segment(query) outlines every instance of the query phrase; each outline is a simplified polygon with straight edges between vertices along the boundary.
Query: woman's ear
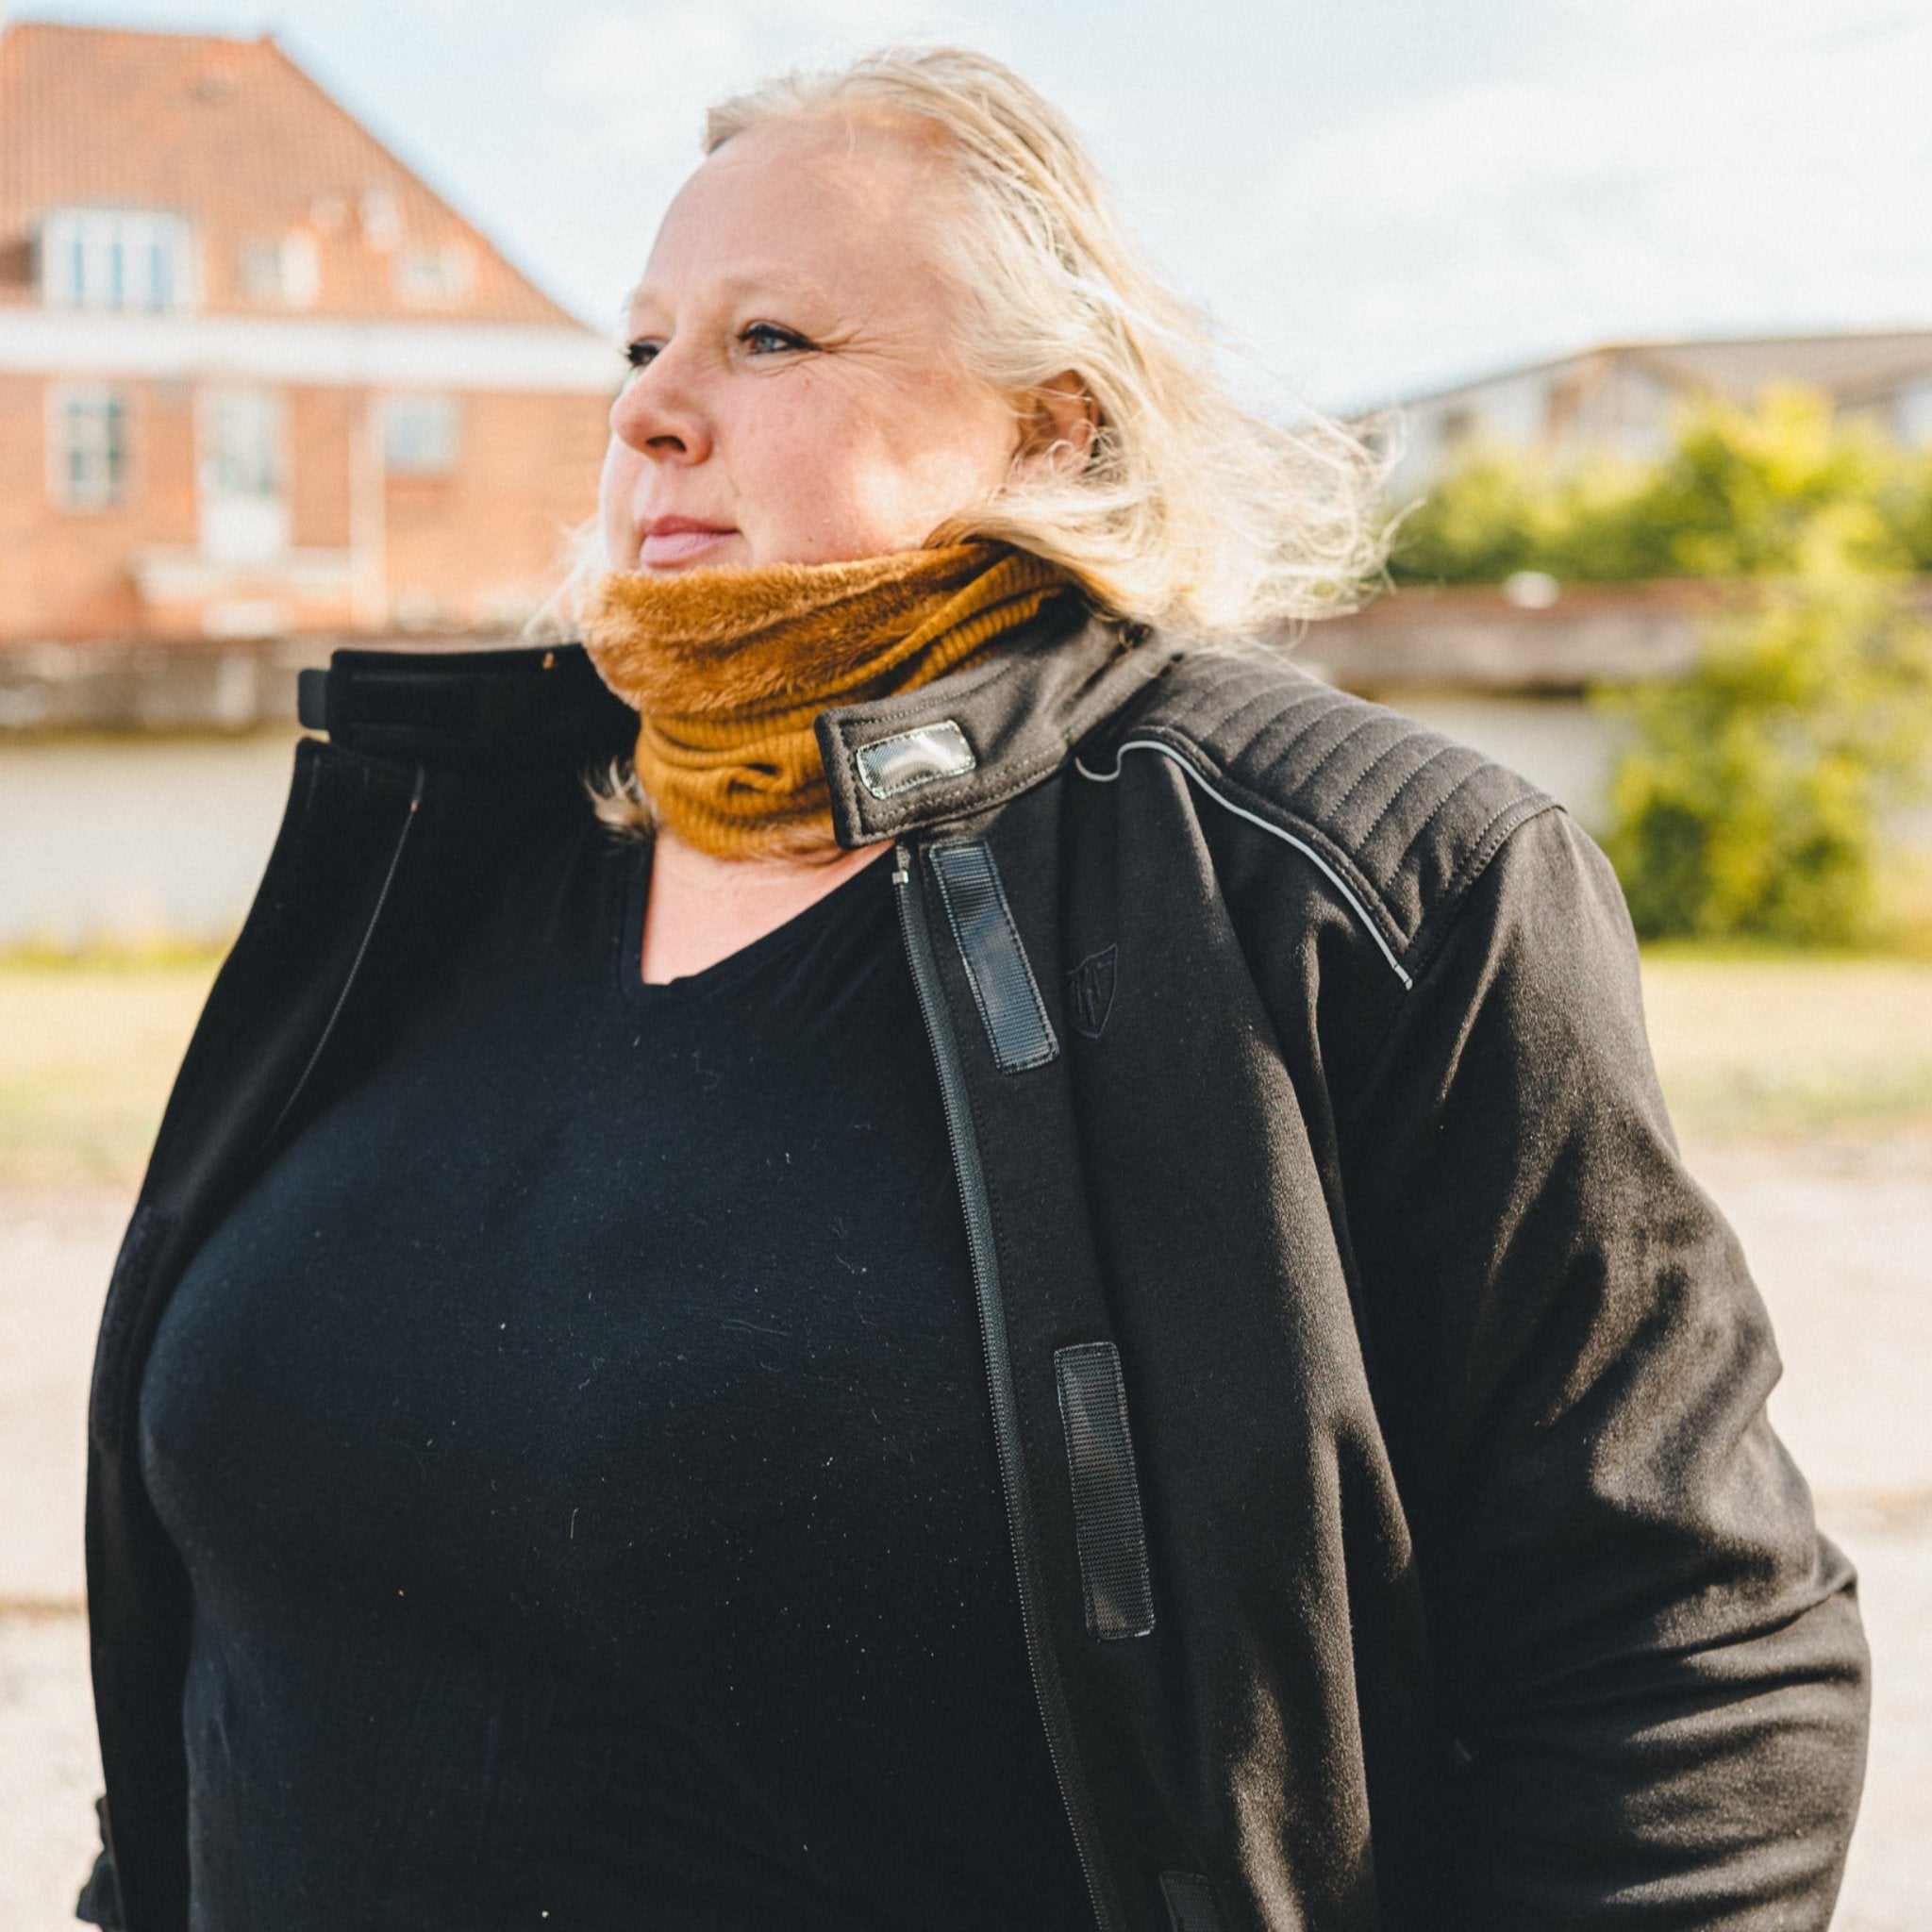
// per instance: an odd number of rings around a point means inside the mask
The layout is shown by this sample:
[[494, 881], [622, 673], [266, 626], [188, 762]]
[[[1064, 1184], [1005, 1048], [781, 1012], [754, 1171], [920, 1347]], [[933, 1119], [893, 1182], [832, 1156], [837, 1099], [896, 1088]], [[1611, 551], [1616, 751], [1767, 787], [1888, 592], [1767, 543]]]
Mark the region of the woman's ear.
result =
[[1024, 402], [1023, 432], [1015, 458], [1016, 473], [1024, 474], [1045, 471], [1070, 473], [1078, 471], [1089, 459], [1100, 425], [1099, 408], [1078, 374], [1069, 370], [1028, 391]]

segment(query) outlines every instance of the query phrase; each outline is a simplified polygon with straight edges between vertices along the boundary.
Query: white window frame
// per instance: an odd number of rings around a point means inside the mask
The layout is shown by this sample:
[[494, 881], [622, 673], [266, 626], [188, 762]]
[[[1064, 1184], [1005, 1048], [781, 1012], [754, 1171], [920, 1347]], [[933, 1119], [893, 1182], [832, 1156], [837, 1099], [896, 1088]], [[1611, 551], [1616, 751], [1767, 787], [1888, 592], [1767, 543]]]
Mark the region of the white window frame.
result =
[[393, 283], [398, 299], [412, 306], [430, 307], [462, 302], [474, 289], [475, 267], [473, 251], [460, 240], [441, 242], [399, 247], [392, 258]]
[[[463, 429], [462, 401], [454, 393], [424, 391], [384, 397], [381, 411], [381, 454], [385, 474], [398, 477], [433, 479], [453, 476], [460, 465]], [[437, 418], [436, 430], [445, 439], [441, 448], [425, 456], [399, 450], [412, 415], [421, 425]]]
[[1913, 448], [1932, 445], [1932, 373], [1910, 379], [1901, 386], [1891, 400], [1892, 432], [1899, 441]]
[[[203, 554], [223, 562], [252, 564], [275, 560], [286, 552], [290, 539], [290, 426], [287, 396], [277, 388], [251, 385], [219, 385], [199, 391], [196, 409], [198, 525]], [[244, 432], [233, 439], [232, 427]]]
[[57, 308], [169, 312], [193, 307], [196, 297], [192, 226], [184, 216], [164, 211], [106, 208], [68, 208], [50, 211], [42, 222], [39, 238], [40, 283], [43, 303]]
[[[130, 401], [125, 391], [107, 384], [58, 384], [48, 387], [46, 415], [46, 479], [50, 498], [59, 509], [95, 512], [115, 508], [128, 500], [133, 464]], [[84, 455], [98, 458], [97, 478], [76, 484], [74, 460], [76, 440], [73, 434], [76, 410], [92, 411], [99, 433]], [[118, 421], [119, 441], [116, 444], [113, 431]]]
[[319, 254], [314, 237], [305, 229], [292, 229], [278, 237], [256, 237], [243, 241], [237, 248], [236, 273], [239, 291], [244, 297], [293, 308], [312, 308], [319, 294]]

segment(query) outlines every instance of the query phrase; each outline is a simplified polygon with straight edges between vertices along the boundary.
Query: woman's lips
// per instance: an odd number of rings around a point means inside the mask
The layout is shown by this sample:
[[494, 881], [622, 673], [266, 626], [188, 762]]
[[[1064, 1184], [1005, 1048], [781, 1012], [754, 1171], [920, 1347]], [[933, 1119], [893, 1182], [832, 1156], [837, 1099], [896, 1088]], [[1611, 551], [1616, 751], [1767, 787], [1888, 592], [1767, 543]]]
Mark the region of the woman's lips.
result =
[[644, 526], [641, 532], [640, 562], [643, 567], [656, 569], [675, 568], [698, 561], [737, 534], [734, 528], [703, 525], [689, 520], [666, 518]]

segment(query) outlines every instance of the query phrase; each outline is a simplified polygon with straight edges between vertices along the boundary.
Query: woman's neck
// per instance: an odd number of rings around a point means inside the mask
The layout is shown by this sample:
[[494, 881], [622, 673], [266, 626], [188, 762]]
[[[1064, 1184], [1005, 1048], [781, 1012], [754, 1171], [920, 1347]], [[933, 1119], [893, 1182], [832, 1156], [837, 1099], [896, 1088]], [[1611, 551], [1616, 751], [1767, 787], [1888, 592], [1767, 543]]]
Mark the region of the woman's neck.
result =
[[657, 984], [702, 972], [780, 926], [858, 871], [892, 849], [890, 841], [865, 846], [824, 859], [725, 859], [702, 853], [661, 825], [655, 835], [640, 969], [646, 984]]

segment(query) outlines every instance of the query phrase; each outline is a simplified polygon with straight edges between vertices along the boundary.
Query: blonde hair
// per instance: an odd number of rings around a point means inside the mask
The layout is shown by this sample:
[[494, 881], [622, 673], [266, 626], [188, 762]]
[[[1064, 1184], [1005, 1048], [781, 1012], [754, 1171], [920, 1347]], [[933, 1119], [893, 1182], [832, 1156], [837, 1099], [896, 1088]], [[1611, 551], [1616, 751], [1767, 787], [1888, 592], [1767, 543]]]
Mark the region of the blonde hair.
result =
[[[1218, 365], [1219, 349], [1204, 316], [1158, 279], [1122, 223], [1100, 174], [1072, 125], [1004, 63], [964, 48], [890, 46], [833, 72], [793, 72], [717, 103], [706, 119], [705, 154], [756, 126], [783, 119], [912, 116], [939, 130], [962, 194], [964, 220], [946, 225], [959, 358], [968, 369], [1015, 396], [1038, 395], [1071, 372], [1092, 404], [1098, 428], [1083, 461], [1033, 468], [982, 506], [931, 534], [934, 543], [978, 536], [1004, 541], [1060, 564], [1104, 611], [1199, 638], [1235, 639], [1355, 608], [1380, 582], [1390, 526], [1379, 489], [1387, 461], [1365, 438], [1311, 410], [1289, 426], [1267, 420], [1237, 400]], [[566, 634], [606, 562], [594, 520], [575, 535], [571, 574], [532, 621], [529, 636]]]
[[1013, 395], [1036, 395], [1071, 371], [1095, 408], [1098, 430], [1084, 461], [1009, 484], [985, 505], [933, 534], [937, 542], [979, 536], [1006, 541], [1058, 563], [1114, 615], [1200, 635], [1243, 633], [1352, 608], [1379, 577], [1387, 541], [1377, 456], [1360, 437], [1310, 411], [1291, 428], [1268, 421], [1238, 402], [1217, 366], [1217, 348], [1203, 315], [1158, 281], [1124, 226], [1099, 172], [1072, 125], [1004, 63], [964, 48], [892, 46], [864, 56], [840, 71], [791, 73], [716, 104], [706, 120], [705, 152], [770, 121], [842, 115], [912, 116], [941, 130], [963, 194], [965, 220], [948, 225], [959, 355], [968, 369]]

